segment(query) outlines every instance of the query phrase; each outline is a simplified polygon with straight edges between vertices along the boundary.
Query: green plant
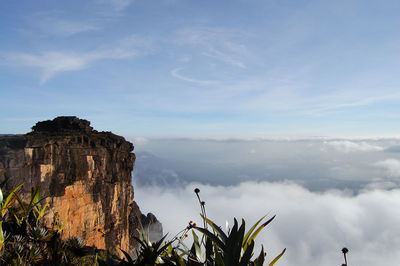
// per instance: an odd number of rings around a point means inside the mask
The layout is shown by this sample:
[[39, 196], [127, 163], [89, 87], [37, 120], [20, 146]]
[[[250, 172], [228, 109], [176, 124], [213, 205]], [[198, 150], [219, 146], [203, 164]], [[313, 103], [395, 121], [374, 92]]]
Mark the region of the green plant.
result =
[[[194, 226], [195, 229], [203, 234], [203, 238], [205, 238], [205, 256], [206, 260], [202, 262], [206, 264], [217, 262], [217, 265], [263, 265], [266, 255], [262, 246], [261, 252], [257, 258], [253, 261], [251, 260], [255, 244], [255, 239], [262, 229], [266, 227], [276, 217], [274, 216], [260, 225], [260, 223], [267, 217], [265, 216], [258, 220], [250, 229], [246, 234], [245, 231], [245, 221], [243, 218], [240, 226], [240, 228], [236, 219], [234, 219], [234, 226], [226, 233], [217, 225], [211, 220], [206, 217], [205, 206], [205, 202], [201, 200], [199, 195], [200, 190], [196, 188], [195, 192], [201, 207], [201, 217], [204, 223], [204, 227], [202, 228]], [[282, 257], [286, 250], [285, 249], [268, 264], [272, 266]], [[201, 257], [200, 248], [195, 248], [195, 257], [197, 258]], [[200, 246], [203, 242], [199, 243], [197, 237], [194, 237], [195, 246]], [[211, 226], [212, 231], [208, 230], [208, 226]]]
[[[43, 220], [48, 204], [41, 205], [40, 189], [33, 189], [27, 202], [24, 201], [20, 194], [22, 190], [22, 185], [18, 186], [8, 193], [4, 191], [4, 181], [0, 188], [0, 265], [53, 265], [57, 264], [64, 265], [78, 264], [83, 265], [93, 265], [93, 259], [88, 263], [81, 263], [83, 258], [88, 255], [88, 251], [95, 253], [87, 248], [77, 236], [63, 241], [61, 236], [62, 226], [59, 220], [56, 221], [57, 230], [46, 227]], [[95, 258], [95, 254], [88, 257]]]
[[[243, 218], [240, 226], [240, 228], [236, 219], [234, 219], [234, 225], [227, 235], [222, 229], [209, 219], [202, 216], [203, 220], [212, 228], [213, 232], [205, 228], [195, 227], [194, 228], [206, 236], [206, 247], [207, 247], [207, 241], [211, 241], [213, 249], [212, 251], [208, 243], [209, 248], [206, 249], [206, 258], [209, 260], [216, 259], [218, 265], [263, 265], [265, 258], [263, 247], [258, 257], [253, 261], [251, 261], [255, 244], [255, 239], [259, 232], [275, 218], [275, 216], [264, 223], [257, 228], [258, 224], [266, 217], [262, 217], [245, 235], [245, 221]], [[272, 265], [285, 253], [286, 249], [285, 249], [268, 265]], [[196, 258], [199, 258], [201, 254], [196, 253]], [[195, 243], [199, 238], [194, 238]], [[200, 245], [200, 243], [196, 243], [196, 245]], [[197, 251], [200, 249], [194, 249]], [[208, 264], [208, 261], [204, 262]]]
[[[139, 246], [136, 259], [132, 259], [129, 254], [123, 251], [127, 260], [122, 262], [123, 265], [177, 265], [181, 266], [188, 265], [193, 266], [204, 265], [227, 266], [236, 265], [240, 266], [251, 265], [255, 265], [259, 266], [264, 265], [266, 254], [262, 245], [260, 254], [252, 260], [255, 243], [255, 239], [262, 229], [272, 222], [275, 216], [262, 223], [266, 216], [262, 217], [251, 227], [249, 231], [245, 232], [245, 221], [243, 218], [240, 226], [235, 218], [233, 228], [225, 232], [222, 229], [206, 216], [205, 202], [200, 199], [200, 190], [196, 187], [195, 192], [200, 204], [201, 212], [201, 217], [203, 221], [203, 227], [198, 227], [197, 224], [190, 221], [188, 226], [180, 232], [170, 241], [164, 244], [165, 236], [159, 241], [152, 243], [145, 238], [144, 234], [142, 234], [142, 239], [137, 239]], [[182, 240], [188, 237], [189, 230], [193, 236], [193, 242], [189, 250]], [[281, 253], [272, 260], [268, 265], [272, 266], [282, 257], [286, 250], [285, 248]], [[196, 232], [201, 233], [200, 238]]]
[[172, 242], [164, 243], [164, 241], [167, 235], [166, 235], [158, 241], [153, 243], [149, 241], [146, 237], [142, 235], [142, 239], [135, 237], [135, 239], [139, 242], [140, 246], [136, 254], [138, 258], [134, 261], [128, 253], [122, 250], [127, 260], [126, 263], [124, 259], [121, 264], [124, 265], [154, 265], [158, 264], [163, 263], [162, 255], [167, 248], [169, 247]]

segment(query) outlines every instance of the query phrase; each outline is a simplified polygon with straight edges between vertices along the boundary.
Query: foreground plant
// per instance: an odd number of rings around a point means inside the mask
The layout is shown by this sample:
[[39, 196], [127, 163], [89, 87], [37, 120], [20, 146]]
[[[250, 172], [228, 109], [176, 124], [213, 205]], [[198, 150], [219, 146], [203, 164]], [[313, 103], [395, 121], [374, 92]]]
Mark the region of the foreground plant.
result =
[[[233, 227], [225, 232], [222, 229], [206, 216], [205, 202], [200, 199], [200, 190], [196, 187], [195, 192], [199, 202], [201, 210], [201, 217], [203, 221], [203, 227], [198, 227], [197, 224], [190, 221], [188, 226], [169, 242], [162, 244], [166, 236], [154, 243], [147, 240], [143, 240], [138, 239], [139, 245], [137, 259], [133, 259], [124, 251], [127, 261], [123, 260], [122, 264], [127, 265], [187, 265], [207, 265], [226, 266], [237, 265], [241, 266], [250, 265], [255, 265], [259, 266], [264, 265], [266, 257], [263, 246], [259, 255], [253, 260], [255, 239], [262, 229], [272, 222], [275, 216], [262, 223], [266, 216], [263, 217], [254, 224], [249, 231], [245, 232], [245, 221], [243, 218], [240, 226], [235, 218]], [[189, 230], [193, 236], [193, 242], [189, 250], [182, 240], [188, 237]], [[272, 260], [268, 265], [272, 266], [282, 257], [286, 250], [285, 248], [281, 253]], [[201, 234], [199, 238], [198, 232]]]
[[344, 266], [348, 266], [347, 260], [347, 256], [346, 256], [349, 250], [345, 247], [342, 249], [342, 252], [344, 257], [344, 261], [345, 263], [341, 265]]
[[[61, 237], [62, 226], [60, 226], [56, 220], [55, 226], [58, 228], [56, 230], [46, 227], [43, 218], [48, 204], [41, 205], [40, 189], [33, 189], [28, 200], [23, 200], [19, 193], [22, 191], [22, 184], [8, 193], [3, 191], [4, 181], [0, 186], [0, 265], [69, 265], [78, 263], [79, 259], [87, 255], [87, 248], [82, 241], [78, 237], [74, 237], [64, 240]], [[85, 265], [94, 265], [92, 263]]]

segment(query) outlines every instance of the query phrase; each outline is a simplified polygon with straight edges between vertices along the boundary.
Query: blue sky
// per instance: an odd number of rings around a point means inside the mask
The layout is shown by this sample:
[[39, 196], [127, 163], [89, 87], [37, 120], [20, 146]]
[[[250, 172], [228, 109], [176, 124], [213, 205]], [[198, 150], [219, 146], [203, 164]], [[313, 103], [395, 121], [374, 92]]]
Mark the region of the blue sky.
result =
[[398, 76], [400, 67], [400, 1], [255, 1], [234, 1], [132, 0], [94, 0], [90, 1], [0, 1], [0, 83], [2, 102], [0, 106], [0, 133], [27, 133], [35, 122], [61, 115], [74, 115], [90, 120], [96, 129], [111, 131], [129, 137], [229, 137], [308, 136], [398, 136], [400, 131], [400, 80]]

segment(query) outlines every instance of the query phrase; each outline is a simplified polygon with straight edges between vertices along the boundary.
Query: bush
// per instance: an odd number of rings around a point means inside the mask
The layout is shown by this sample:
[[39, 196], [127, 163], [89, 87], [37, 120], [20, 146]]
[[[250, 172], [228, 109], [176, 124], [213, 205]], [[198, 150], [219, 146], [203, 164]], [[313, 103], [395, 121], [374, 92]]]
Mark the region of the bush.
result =
[[[206, 217], [205, 202], [201, 200], [199, 195], [200, 190], [196, 188], [195, 191], [200, 204], [203, 227], [199, 227], [194, 222], [190, 221], [188, 226], [169, 242], [164, 243], [166, 236], [152, 244], [142, 233], [142, 239], [136, 239], [141, 244], [136, 254], [136, 259], [132, 259], [124, 250], [126, 260], [121, 261], [123, 265], [154, 265], [158, 264], [163, 265], [215, 265], [219, 266], [242, 265], [263, 265], [265, 261], [266, 255], [262, 246], [259, 256], [252, 260], [255, 243], [254, 240], [261, 230], [269, 224], [275, 217], [275, 216], [263, 223], [260, 223], [266, 218], [264, 216], [245, 233], [245, 221], [243, 218], [240, 227], [236, 219], [234, 219], [234, 226], [225, 233], [222, 228]], [[186, 247], [182, 240], [188, 236], [190, 230], [194, 238], [190, 249]], [[285, 248], [281, 253], [272, 260], [268, 265], [274, 265], [281, 257], [286, 252]]]
[[[0, 188], [0, 265], [54, 265], [58, 264], [65, 265], [77, 264], [81, 262], [83, 257], [87, 256], [88, 253], [95, 253], [88, 246], [87, 248], [79, 237], [73, 237], [66, 240], [62, 240], [61, 235], [63, 225], [57, 218], [53, 224], [54, 228], [47, 228], [42, 219], [48, 204], [42, 205], [40, 197], [40, 190], [36, 189], [31, 191], [30, 198], [26, 203], [20, 196], [22, 185], [17, 187], [10, 192], [3, 195], [3, 188], [5, 181]], [[93, 260], [85, 265], [93, 265]]]

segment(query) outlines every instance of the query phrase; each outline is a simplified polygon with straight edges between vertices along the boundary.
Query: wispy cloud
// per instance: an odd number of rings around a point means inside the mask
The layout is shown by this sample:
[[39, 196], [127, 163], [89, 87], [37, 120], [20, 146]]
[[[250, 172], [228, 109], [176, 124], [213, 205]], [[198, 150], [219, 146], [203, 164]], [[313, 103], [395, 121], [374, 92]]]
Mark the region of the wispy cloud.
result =
[[191, 45], [201, 49], [197, 52], [205, 56], [211, 57], [230, 65], [241, 68], [245, 68], [246, 67], [243, 61], [250, 53], [246, 46], [240, 43], [240, 38], [244, 33], [229, 29], [217, 28], [200, 27], [196, 28], [187, 28], [178, 30], [174, 42], [179, 45]]
[[245, 80], [238, 81], [236, 86], [244, 88], [251, 88], [250, 83], [254, 81], [258, 81], [259, 94], [249, 95], [248, 100], [241, 103], [244, 108], [251, 110], [295, 111], [299, 114], [310, 116], [323, 116], [345, 110], [360, 108], [373, 105], [397, 101], [400, 99], [400, 93], [391, 88], [380, 90], [375, 89], [355, 88], [351, 92], [333, 89], [331, 92], [323, 92], [313, 93], [307, 88], [313, 85], [305, 83], [301, 78], [286, 81], [278, 78], [268, 78], [268, 72], [264, 76], [260, 76]]
[[400, 93], [394, 91], [390, 89], [381, 91], [373, 90], [371, 93], [366, 90], [354, 90], [351, 94], [338, 91], [334, 93], [316, 97], [314, 99], [314, 103], [308, 107], [308, 112], [311, 114], [322, 114], [330, 112], [335, 110], [353, 108], [371, 105], [381, 102], [387, 101], [391, 101], [396, 99], [400, 99]]
[[97, 0], [98, 3], [105, 4], [110, 6], [116, 11], [121, 11], [125, 9], [131, 5], [134, 1], [132, 0]]
[[194, 79], [183, 75], [179, 72], [184, 68], [176, 68], [172, 70], [171, 73], [172, 76], [181, 80], [189, 82], [194, 83], [201, 85], [206, 85], [215, 84], [216, 82], [217, 81], [209, 80], [204, 80]]
[[202, 53], [205, 55], [214, 58], [231, 65], [242, 68], [245, 68], [245, 65], [238, 59], [231, 55], [227, 53], [225, 53], [213, 48], [210, 48], [209, 51]]
[[132, 36], [121, 40], [111, 47], [101, 47], [93, 51], [87, 52], [48, 51], [36, 54], [24, 53], [9, 53], [5, 55], [6, 63], [12, 65], [28, 67], [38, 69], [40, 72], [40, 79], [42, 84], [49, 80], [57, 74], [64, 72], [75, 71], [86, 68], [96, 61], [106, 59], [126, 59], [141, 55], [148, 51], [149, 39]]
[[41, 75], [41, 83], [45, 83], [49, 79], [59, 72], [74, 71], [79, 70], [84, 68], [92, 62], [95, 58], [89, 54], [81, 55], [83, 54], [78, 54], [58, 52], [45, 52], [40, 54], [16, 53], [12, 53], [7, 55], [7, 61], [12, 62], [19, 65], [29, 67], [40, 69]]
[[57, 36], [68, 37], [80, 33], [91, 31], [99, 30], [99, 28], [92, 23], [85, 21], [72, 20], [51, 17], [47, 18], [36, 19], [33, 23], [39, 28], [39, 30], [45, 33]]

